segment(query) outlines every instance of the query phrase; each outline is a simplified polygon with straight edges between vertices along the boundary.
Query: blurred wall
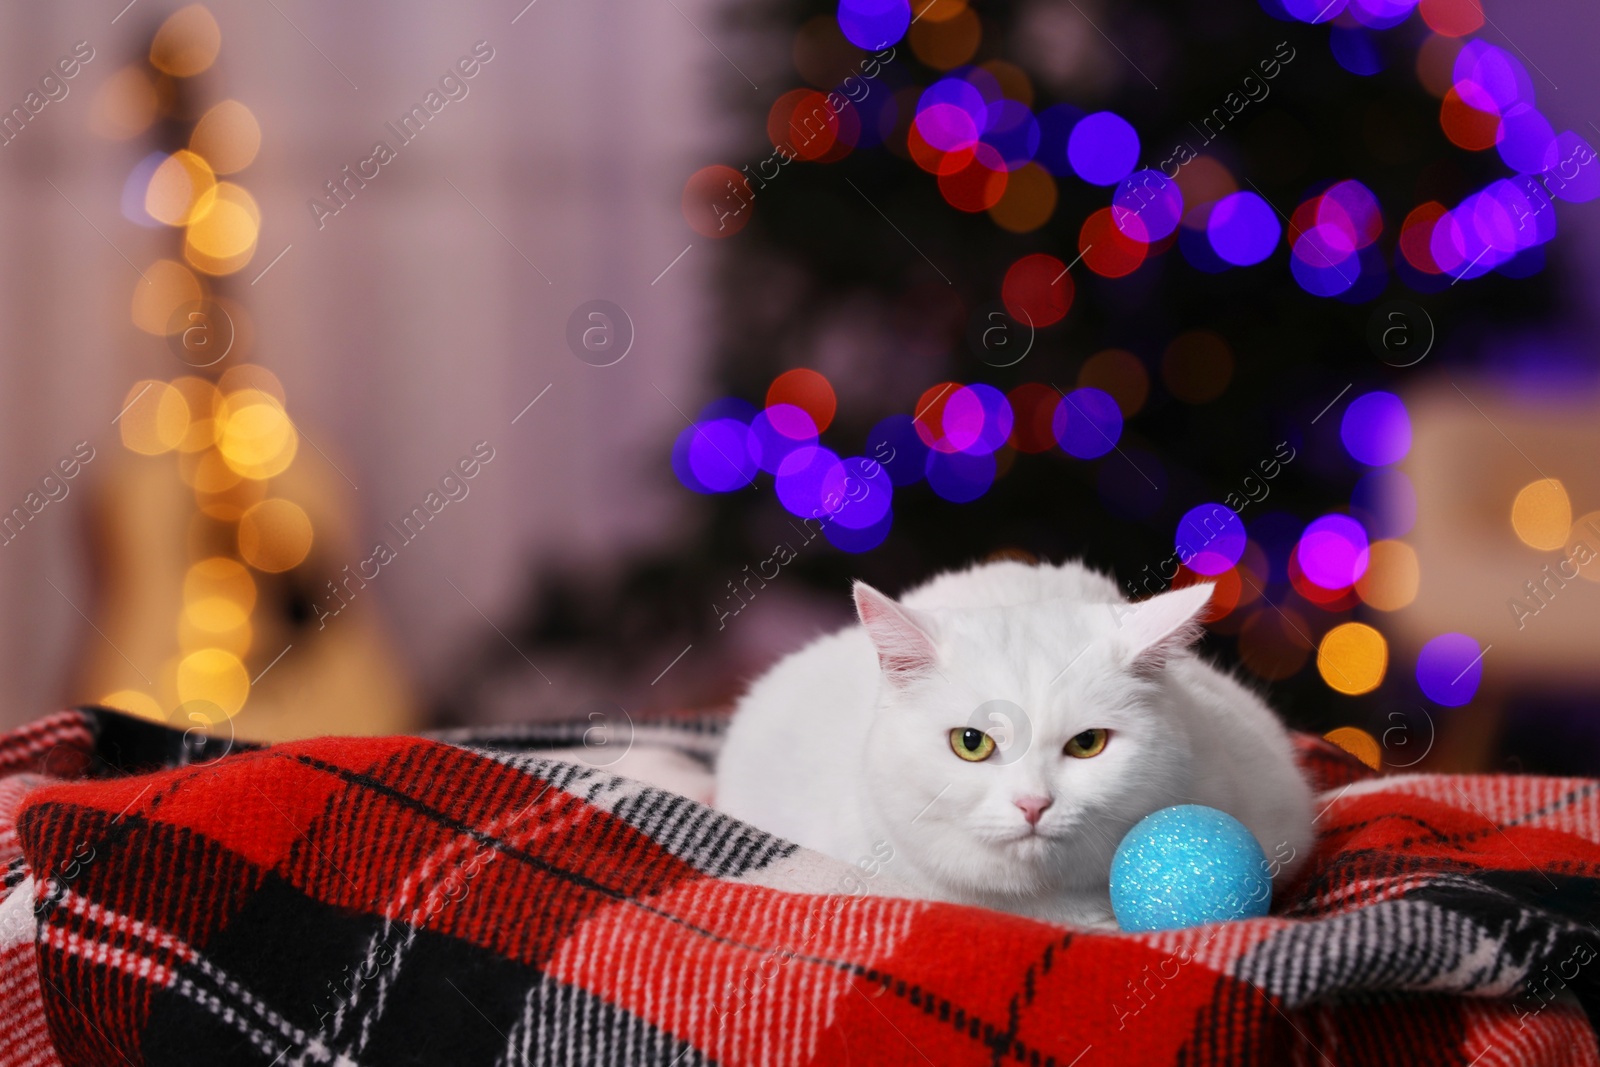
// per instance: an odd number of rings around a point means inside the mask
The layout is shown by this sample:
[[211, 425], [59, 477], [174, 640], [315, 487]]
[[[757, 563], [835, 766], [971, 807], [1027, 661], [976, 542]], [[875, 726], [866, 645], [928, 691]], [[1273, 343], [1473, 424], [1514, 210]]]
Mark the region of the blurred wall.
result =
[[[346, 481], [360, 544], [411, 509], [477, 441], [490, 441], [496, 458], [374, 590], [411, 671], [425, 685], [445, 676], [463, 646], [527, 591], [529, 568], [605, 558], [671, 530], [680, 500], [660, 448], [701, 403], [709, 248], [686, 227], [678, 205], [684, 179], [711, 154], [719, 130], [710, 67], [725, 63], [696, 27], [719, 36], [710, 0], [428, 4], [215, 1], [208, 5], [223, 29], [217, 88], [251, 107], [264, 129], [260, 157], [236, 179], [258, 198], [264, 217], [255, 260], [236, 276], [256, 327], [255, 358], [279, 374], [306, 442], [298, 463], [327, 463]], [[67, 671], [80, 643], [100, 640], [79, 613], [91, 603], [79, 534], [93, 480], [120, 445], [113, 421], [133, 381], [184, 371], [161, 343], [130, 326], [128, 306], [142, 266], [173, 251], [170, 236], [133, 226], [118, 211], [123, 182], [149, 144], [96, 138], [88, 125], [96, 90], [146, 48], [153, 28], [178, 5], [139, 0], [118, 16], [118, 4], [10, 5], [0, 16], [0, 101], [15, 105], [76, 41], [89, 41], [95, 56], [0, 154], [0, 339], [0, 496], [7, 510], [82, 439], [101, 457], [0, 553], [0, 726], [20, 722], [73, 698]], [[605, 369], [581, 363], [563, 341], [569, 313], [595, 297], [624, 306], [638, 334], [625, 360]], [[482, 40], [494, 55], [414, 141], [402, 146], [387, 129]], [[383, 138], [398, 155], [320, 227], [307, 202]]]

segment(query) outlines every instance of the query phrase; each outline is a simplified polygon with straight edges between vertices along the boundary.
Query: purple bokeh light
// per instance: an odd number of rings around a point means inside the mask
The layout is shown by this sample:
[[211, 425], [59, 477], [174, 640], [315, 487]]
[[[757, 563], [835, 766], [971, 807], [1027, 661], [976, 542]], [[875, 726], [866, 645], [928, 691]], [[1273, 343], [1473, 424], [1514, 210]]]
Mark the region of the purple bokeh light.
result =
[[1384, 391], [1374, 391], [1359, 396], [1348, 405], [1341, 420], [1340, 433], [1344, 446], [1353, 458], [1364, 465], [1376, 467], [1398, 463], [1410, 451], [1412, 432], [1408, 411], [1403, 401], [1395, 394]]
[[1184, 201], [1179, 185], [1157, 170], [1146, 169], [1132, 173], [1119, 184], [1112, 198], [1112, 221], [1123, 234], [1136, 240], [1149, 243], [1164, 239], [1176, 229], [1184, 213]]
[[1114, 112], [1104, 111], [1086, 115], [1073, 128], [1068, 141], [1068, 158], [1074, 172], [1084, 181], [1096, 185], [1113, 185], [1129, 175], [1136, 165], [1140, 147], [1139, 137], [1132, 125]]
[[870, 52], [881, 50], [899, 41], [909, 27], [911, 20], [911, 10], [908, 0], [840, 0], [836, 15], [841, 32], [853, 44]]
[[1465, 705], [1473, 699], [1481, 681], [1484, 651], [1473, 637], [1459, 632], [1450, 632], [1438, 636], [1426, 643], [1419, 654], [1416, 666], [1416, 678], [1420, 688], [1429, 699], [1443, 706], [1452, 707]]
[[1052, 417], [1052, 432], [1064, 451], [1080, 459], [1098, 458], [1115, 448], [1123, 430], [1123, 418], [1118, 404], [1108, 393], [1093, 387], [1081, 387], [1067, 394], [1058, 402]]
[[1268, 258], [1276, 248], [1282, 232], [1276, 213], [1266, 201], [1256, 193], [1241, 190], [1225, 197], [1214, 205], [1207, 221], [1207, 235], [1213, 249], [1221, 260], [1237, 266], [1251, 266]]
[[1320, 517], [1307, 526], [1298, 543], [1298, 559], [1303, 573], [1311, 582], [1325, 589], [1337, 590], [1349, 587], [1365, 573], [1369, 560], [1369, 543], [1366, 531], [1355, 519], [1340, 513]]
[[930, 488], [943, 499], [955, 503], [967, 503], [983, 495], [993, 483], [998, 467], [992, 454], [946, 453], [931, 449], [927, 456], [925, 474]]
[[1222, 574], [1234, 567], [1242, 556], [1247, 542], [1246, 530], [1242, 521], [1232, 509], [1220, 503], [1206, 503], [1191, 509], [1179, 521], [1175, 535], [1175, 546], [1180, 562], [1196, 573], [1211, 576]]

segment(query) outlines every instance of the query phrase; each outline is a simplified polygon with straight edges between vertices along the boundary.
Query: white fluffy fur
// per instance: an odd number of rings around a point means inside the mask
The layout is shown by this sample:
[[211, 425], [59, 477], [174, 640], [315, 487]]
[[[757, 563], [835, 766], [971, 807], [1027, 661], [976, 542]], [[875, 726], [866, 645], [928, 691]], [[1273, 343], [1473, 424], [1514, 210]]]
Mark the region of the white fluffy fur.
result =
[[[1109, 865], [1118, 841], [1139, 818], [1168, 805], [1197, 802], [1229, 812], [1248, 826], [1269, 858], [1280, 861], [1279, 884], [1296, 871], [1312, 845], [1310, 792], [1293, 761], [1287, 732], [1260, 697], [1189, 650], [1210, 587], [1189, 587], [1129, 605], [1111, 580], [1072, 562], [1056, 566], [998, 562], [940, 575], [895, 602], [862, 584], [855, 588], [860, 623], [826, 636], [780, 661], [751, 687], [738, 706], [719, 760], [717, 807], [764, 829], [845, 861], [872, 860], [881, 841], [894, 850], [884, 873], [932, 898], [975, 904], [1061, 922], [1114, 927], [1108, 892]], [[1024, 752], [1019, 737], [985, 762], [964, 762], [950, 748], [951, 728], [987, 724], [973, 718], [978, 707], [998, 698], [1024, 708], [1031, 740]], [[1069, 739], [1095, 726], [1111, 732], [1103, 753], [1085, 760], [1063, 754]], [[1053, 801], [1033, 829], [1013, 801], [1020, 796], [1048, 796]]]

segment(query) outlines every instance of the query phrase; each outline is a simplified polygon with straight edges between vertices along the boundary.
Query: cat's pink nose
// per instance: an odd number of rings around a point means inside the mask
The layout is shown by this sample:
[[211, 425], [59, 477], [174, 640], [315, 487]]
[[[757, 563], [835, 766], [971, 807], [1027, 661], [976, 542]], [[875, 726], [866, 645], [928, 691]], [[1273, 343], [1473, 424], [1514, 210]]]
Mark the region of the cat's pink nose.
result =
[[1022, 811], [1027, 822], [1031, 825], [1038, 823], [1043, 813], [1053, 802], [1052, 798], [1045, 796], [1027, 796], [1014, 799], [1015, 805]]

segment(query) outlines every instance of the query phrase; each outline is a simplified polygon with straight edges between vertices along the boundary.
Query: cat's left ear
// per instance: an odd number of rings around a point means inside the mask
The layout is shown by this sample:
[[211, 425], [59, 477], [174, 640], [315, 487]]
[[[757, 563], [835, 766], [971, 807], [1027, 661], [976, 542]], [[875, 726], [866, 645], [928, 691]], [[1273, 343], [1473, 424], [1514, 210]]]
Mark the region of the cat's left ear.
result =
[[1183, 650], [1198, 640], [1203, 631], [1199, 617], [1210, 602], [1213, 586], [1209, 584], [1197, 584], [1169, 591], [1136, 603], [1119, 607], [1117, 614], [1122, 638], [1134, 665], [1158, 668], [1172, 655]]
[[877, 650], [882, 671], [891, 682], [905, 682], [935, 668], [937, 650], [926, 623], [911, 610], [865, 583], [856, 580], [852, 589], [859, 618]]

